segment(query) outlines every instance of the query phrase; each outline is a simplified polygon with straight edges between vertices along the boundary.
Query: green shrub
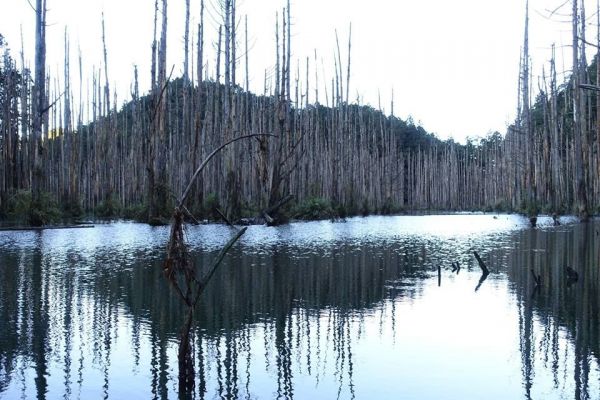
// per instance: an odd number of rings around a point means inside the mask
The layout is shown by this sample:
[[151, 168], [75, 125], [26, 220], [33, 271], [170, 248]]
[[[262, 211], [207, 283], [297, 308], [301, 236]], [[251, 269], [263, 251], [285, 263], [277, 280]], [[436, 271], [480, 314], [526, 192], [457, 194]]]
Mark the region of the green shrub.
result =
[[337, 214], [331, 205], [329, 201], [321, 198], [310, 198], [292, 208], [291, 213], [294, 218], [309, 220], [313, 220], [334, 218]]
[[71, 219], [80, 218], [84, 214], [83, 209], [79, 200], [77, 199], [70, 199], [63, 202], [62, 205], [62, 214], [64, 218]]
[[529, 204], [525, 211], [526, 211], [526, 215], [531, 216], [535, 216], [539, 214], [539, 207], [536, 203], [533, 203]]
[[42, 192], [37, 202], [33, 201], [31, 191], [21, 189], [8, 198], [6, 205], [6, 215], [9, 220], [20, 223], [26, 223], [35, 226], [40, 226], [55, 222], [60, 220], [61, 214], [60, 210], [56, 201], [52, 195], [46, 192]]
[[512, 211], [512, 207], [511, 207], [510, 203], [503, 201], [498, 201], [493, 207], [493, 211], [498, 212], [507, 212]]
[[121, 208], [119, 202], [112, 196], [110, 196], [101, 202], [96, 206], [94, 211], [96, 216], [103, 218], [112, 218], [120, 216]]
[[220, 201], [216, 193], [210, 193], [205, 196], [202, 207], [202, 213], [203, 217], [215, 220], [221, 218], [215, 210], [217, 208], [221, 209]]
[[360, 213], [362, 216], [368, 216], [370, 213], [370, 209], [368, 201], [365, 199], [362, 204], [361, 208]]
[[135, 205], [130, 205], [123, 208], [121, 214], [124, 219], [132, 220], [141, 222], [142, 221], [146, 221], [148, 212], [147, 206], [143, 204], [139, 204]]
[[392, 200], [388, 197], [383, 205], [380, 210], [381, 215], [387, 215], [396, 214], [400, 212], [401, 208], [394, 204]]
[[9, 220], [17, 222], [27, 222], [29, 218], [29, 215], [31, 207], [31, 199], [32, 199], [30, 191], [23, 190], [19, 191], [8, 197], [6, 204], [5, 211], [6, 216]]
[[254, 207], [247, 203], [243, 203], [240, 213], [240, 217], [243, 218], [249, 218], [254, 217], [259, 214], [259, 210], [255, 207]]
[[335, 208], [335, 212], [339, 218], [343, 219], [347, 218], [349, 214], [346, 206], [342, 204], [338, 204]]

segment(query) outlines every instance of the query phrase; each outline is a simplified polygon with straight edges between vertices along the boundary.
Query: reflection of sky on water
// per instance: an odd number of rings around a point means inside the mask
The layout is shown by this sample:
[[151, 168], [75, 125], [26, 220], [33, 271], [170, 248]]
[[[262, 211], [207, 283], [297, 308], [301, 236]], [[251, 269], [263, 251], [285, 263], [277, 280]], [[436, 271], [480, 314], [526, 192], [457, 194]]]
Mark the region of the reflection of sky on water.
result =
[[[346, 223], [325, 221], [296, 223], [276, 228], [252, 226], [228, 257], [227, 262], [204, 297], [197, 321], [197, 358], [203, 378], [196, 397], [217, 398], [343, 398], [464, 399], [573, 398], [579, 389], [594, 399], [600, 397], [600, 368], [595, 350], [582, 345], [597, 340], [578, 310], [598, 305], [570, 301], [588, 290], [577, 291], [552, 284], [552, 291], [565, 293], [558, 310], [551, 292], [531, 298], [528, 261], [533, 253], [535, 269], [560, 265], [564, 255], [578, 248], [576, 227], [569, 225], [553, 228], [551, 218], [540, 218], [537, 237], [533, 240], [525, 217], [480, 215], [456, 215], [350, 218]], [[177, 389], [176, 343], [180, 320], [177, 301], [170, 295], [158, 269], [169, 230], [126, 222], [89, 229], [0, 233], [0, 316], [9, 328], [0, 331], [0, 398], [33, 398], [42, 391], [49, 398], [175, 398]], [[232, 229], [221, 224], [187, 228], [187, 236], [198, 262], [206, 262], [231, 237]], [[480, 252], [493, 272], [476, 293], [481, 274], [471, 250]], [[448, 269], [453, 260], [462, 263], [459, 275]], [[40, 386], [40, 365], [45, 366], [44, 385]], [[442, 265], [441, 288], [437, 280], [437, 265]], [[548, 247], [551, 238], [564, 247]], [[586, 364], [587, 374], [572, 366]], [[580, 381], [586, 380], [587, 392], [581, 390]]]

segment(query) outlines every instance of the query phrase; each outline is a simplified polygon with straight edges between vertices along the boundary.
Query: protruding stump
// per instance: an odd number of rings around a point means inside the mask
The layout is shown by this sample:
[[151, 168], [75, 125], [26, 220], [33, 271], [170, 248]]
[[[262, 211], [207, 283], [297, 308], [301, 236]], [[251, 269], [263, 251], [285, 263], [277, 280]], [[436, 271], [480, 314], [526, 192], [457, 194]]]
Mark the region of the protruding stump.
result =
[[542, 279], [540, 274], [536, 274], [533, 268], [529, 270], [530, 271], [533, 277], [535, 284], [536, 287], [538, 287], [542, 285]]
[[479, 255], [475, 250], [474, 254], [482, 271], [482, 275], [474, 291], [478, 291], [481, 286], [483, 283], [487, 278], [489, 274], [489, 271], [486, 265]]
[[480, 256], [476, 251], [474, 251], [474, 255], [477, 260], [479, 265], [481, 269], [483, 274], [487, 276], [489, 274], [489, 270], [484, 262]]

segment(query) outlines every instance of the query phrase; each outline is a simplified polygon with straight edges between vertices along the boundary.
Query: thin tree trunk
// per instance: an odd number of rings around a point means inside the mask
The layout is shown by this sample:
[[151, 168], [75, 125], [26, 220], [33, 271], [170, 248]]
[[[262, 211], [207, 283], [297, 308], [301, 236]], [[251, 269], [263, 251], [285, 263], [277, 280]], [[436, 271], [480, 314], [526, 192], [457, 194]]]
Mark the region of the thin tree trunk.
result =
[[185, 17], [184, 40], [184, 65], [183, 76], [185, 83], [189, 82], [189, 48], [188, 50], [189, 42], [189, 35], [190, 13], [190, 0], [185, 0]]
[[[32, 197], [33, 207], [40, 207], [41, 196], [43, 191], [44, 179], [43, 161], [44, 153], [44, 141], [42, 140], [43, 130], [43, 115], [45, 111], [46, 101], [46, 44], [45, 40], [46, 32], [46, 0], [36, 0], [35, 61], [35, 74], [33, 94], [32, 147], [32, 189]], [[40, 218], [38, 213], [33, 210], [30, 216], [30, 223], [33, 225], [41, 225], [46, 222]]]
[[573, 117], [574, 127], [573, 136], [574, 144], [575, 176], [577, 213], [582, 221], [587, 221], [589, 217], [587, 199], [587, 195], [585, 187], [583, 165], [583, 156], [581, 140], [582, 132], [582, 121], [581, 111], [582, 107], [581, 100], [581, 90], [580, 88], [581, 76], [579, 54], [579, 40], [578, 36], [579, 32], [579, 19], [578, 0], [573, 0], [573, 75], [572, 79], [573, 85]]

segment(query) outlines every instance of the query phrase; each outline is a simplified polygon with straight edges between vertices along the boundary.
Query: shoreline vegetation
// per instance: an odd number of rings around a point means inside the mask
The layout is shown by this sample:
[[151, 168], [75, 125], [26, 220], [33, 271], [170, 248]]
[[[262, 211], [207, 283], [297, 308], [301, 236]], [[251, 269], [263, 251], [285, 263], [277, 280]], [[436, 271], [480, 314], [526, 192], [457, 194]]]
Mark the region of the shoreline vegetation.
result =
[[351, 100], [352, 26], [348, 28], [347, 45], [341, 45], [336, 31], [335, 68], [328, 73], [317, 68], [323, 61], [317, 52], [304, 60], [292, 60], [292, 13], [289, 0], [274, 17], [274, 70], [266, 75], [262, 94], [249, 91], [248, 21], [242, 18], [234, 0], [211, 4], [222, 18], [215, 54], [204, 42], [204, 0], [197, 29], [186, 29], [183, 75], [173, 78], [174, 63], [167, 63], [167, 0], [155, 0], [154, 37], [147, 39], [152, 51], [149, 93], [141, 93], [137, 66], [133, 67], [131, 93], [122, 105], [110, 83], [105, 35], [111, 32], [102, 15], [103, 64], [90, 77], [82, 77], [82, 65], [89, 62], [80, 55], [72, 77], [70, 39], [67, 28], [64, 37], [64, 76], [47, 75], [45, 36], [47, 4], [53, 0], [35, 0], [35, 62], [31, 69], [22, 50], [17, 61], [0, 33], [0, 212], [0, 220], [16, 220], [34, 226], [86, 215], [134, 219], [156, 225], [167, 223], [173, 217], [174, 193], [181, 193], [202, 159], [225, 142], [249, 135], [258, 136], [233, 144], [212, 160], [191, 190], [183, 210], [188, 218], [234, 221], [263, 218], [272, 226], [290, 218], [315, 219], [374, 213], [387, 214], [403, 210], [497, 210], [523, 213], [535, 225], [539, 213], [558, 215], [574, 213], [584, 221], [600, 209], [600, 52], [590, 62], [586, 59], [585, 10], [580, 0], [573, 0], [573, 26], [574, 48], [572, 71], [560, 85], [552, 48], [547, 76], [540, 77], [538, 93], [532, 96], [528, 40], [529, 18], [526, 4], [524, 42], [521, 59], [517, 118], [504, 135], [496, 131], [463, 144], [439, 138], [412, 121], [395, 117], [393, 97], [387, 114], [380, 103], [377, 108]]
[[[280, 212], [278, 226], [296, 222], [321, 221], [344, 222], [346, 218], [376, 216], [413, 216], [475, 214], [497, 215], [516, 214], [527, 216], [523, 211], [499, 208], [468, 209], [460, 210], [438, 209], [421, 209], [407, 210], [399, 208], [394, 208], [382, 210], [372, 210], [366, 209], [350, 210], [334, 205], [323, 199], [315, 198], [299, 204], [292, 202]], [[46, 213], [51, 216], [46, 224], [40, 227], [33, 227], [27, 223], [29, 212], [27, 207], [12, 212], [0, 220], [0, 231], [36, 229], [61, 229], [82, 227], [87, 228], [108, 223], [121, 221], [149, 224], [144, 218], [146, 207], [140, 206], [123, 209], [118, 208], [115, 204], [102, 204], [95, 212], [73, 214], [71, 210], [64, 212], [57, 207], [55, 203], [50, 203], [51, 210], [46, 209]], [[246, 210], [246, 214], [233, 221], [224, 220], [218, 208], [211, 208], [207, 207], [203, 213], [195, 216], [194, 220], [187, 218], [185, 222], [195, 225], [218, 224], [230, 224], [238, 226], [259, 225], [268, 224], [265, 220], [259, 216], [259, 210]], [[558, 222], [559, 218], [549, 210], [544, 210], [538, 215], [552, 217]], [[156, 226], [167, 226], [170, 222], [166, 219], [156, 221], [149, 225]], [[27, 199], [29, 194], [26, 192], [21, 195]], [[573, 216], [576, 214], [564, 214], [563, 216]]]

